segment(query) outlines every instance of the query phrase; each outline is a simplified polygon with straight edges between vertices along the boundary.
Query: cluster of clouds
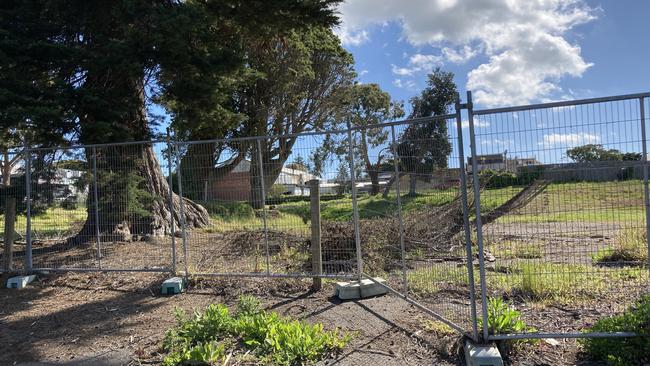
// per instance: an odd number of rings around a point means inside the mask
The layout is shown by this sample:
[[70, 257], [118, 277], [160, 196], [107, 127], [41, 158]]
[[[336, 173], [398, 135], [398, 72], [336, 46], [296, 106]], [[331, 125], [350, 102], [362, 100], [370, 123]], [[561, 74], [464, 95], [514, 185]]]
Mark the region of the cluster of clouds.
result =
[[576, 133], [560, 134], [555, 133], [551, 134], [547, 134], [543, 136], [543, 140], [539, 145], [548, 146], [562, 146], [573, 147], [581, 145], [590, 144], [594, 144], [600, 142], [600, 136], [594, 134], [583, 132]]
[[336, 30], [345, 45], [358, 45], [370, 40], [369, 27], [396, 22], [401, 26], [403, 39], [415, 47], [432, 46], [440, 50], [440, 54], [413, 54], [404, 66], [392, 65], [392, 70], [396, 77], [396, 85], [409, 86], [408, 78], [446, 62], [461, 64], [480, 56], [486, 61], [470, 71], [467, 76], [467, 88], [472, 90], [476, 102], [488, 107], [529, 103], [533, 101], [543, 101], [562, 91], [558, 81], [565, 77], [580, 77], [592, 64], [582, 59], [580, 46], [569, 42], [565, 37], [572, 28], [595, 19], [599, 11], [591, 7], [582, 0], [413, 0], [406, 1], [384, 0], [349, 0], [339, 7], [343, 24]]

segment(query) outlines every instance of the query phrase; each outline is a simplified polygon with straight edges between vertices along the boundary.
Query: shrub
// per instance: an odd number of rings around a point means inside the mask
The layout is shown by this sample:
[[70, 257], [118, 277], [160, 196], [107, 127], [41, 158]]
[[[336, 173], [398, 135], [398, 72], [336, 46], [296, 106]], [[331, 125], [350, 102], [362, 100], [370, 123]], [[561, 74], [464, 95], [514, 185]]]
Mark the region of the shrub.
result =
[[204, 202], [200, 204], [212, 215], [220, 217], [224, 219], [234, 219], [249, 218], [254, 217], [254, 211], [252, 207], [246, 202]]
[[65, 210], [75, 210], [77, 207], [77, 197], [75, 196], [70, 196], [72, 197], [68, 197], [61, 202], [60, 206]]
[[[489, 298], [487, 303], [488, 323], [488, 332], [491, 334], [497, 334], [518, 333], [534, 331], [534, 328], [529, 327], [521, 318], [521, 313], [512, 307], [512, 305], [499, 298]], [[482, 319], [479, 319], [479, 323], [482, 327]]]
[[517, 174], [507, 171], [498, 171], [487, 169], [479, 172], [479, 180], [485, 184], [487, 188], [501, 188], [505, 187], [527, 185], [539, 178], [540, 178], [544, 171], [544, 168], [540, 166], [532, 166], [528, 167], [520, 167]]
[[261, 302], [253, 296], [243, 295], [239, 299], [237, 306], [237, 316], [247, 316], [256, 315], [262, 312]]
[[277, 184], [273, 184], [270, 188], [268, 194], [268, 199], [275, 199], [283, 197], [283, 196], [286, 191], [285, 187], [283, 185]]
[[228, 308], [222, 304], [208, 306], [204, 312], [196, 312], [189, 320], [181, 310], [175, 310], [178, 325], [167, 331], [162, 348], [169, 353], [164, 361], [164, 365], [171, 366], [190, 364], [210, 364], [223, 362], [225, 353], [238, 345], [250, 351], [249, 353], [256, 356], [258, 364], [291, 365], [302, 364], [319, 360], [329, 353], [343, 348], [350, 339], [350, 335], [340, 335], [338, 330], [330, 331], [323, 330], [323, 326], [319, 324], [312, 325], [282, 317], [275, 313], [263, 311], [260, 303], [256, 298], [249, 296], [242, 296], [239, 300], [235, 314], [231, 314]]
[[[489, 298], [487, 303], [488, 323], [488, 330], [489, 334], [504, 334], [515, 333], [534, 332], [535, 328], [528, 326], [521, 318], [521, 313], [515, 309], [512, 305], [499, 298]], [[507, 355], [515, 344], [533, 342], [530, 340], [502, 340], [497, 342], [497, 346], [502, 354]], [[482, 327], [482, 319], [479, 318], [479, 326]]]
[[593, 256], [594, 261], [601, 263], [630, 262], [644, 265], [648, 258], [647, 239], [646, 229], [623, 229], [617, 236], [615, 245], [613, 247], [600, 250]]
[[644, 365], [650, 363], [650, 295], [645, 295], [622, 314], [605, 318], [597, 321], [595, 325], [585, 332], [634, 332], [640, 335], [640, 337], [619, 338], [588, 338], [580, 340], [585, 350], [589, 355], [598, 360], [604, 361], [611, 365], [619, 366], [628, 365]]

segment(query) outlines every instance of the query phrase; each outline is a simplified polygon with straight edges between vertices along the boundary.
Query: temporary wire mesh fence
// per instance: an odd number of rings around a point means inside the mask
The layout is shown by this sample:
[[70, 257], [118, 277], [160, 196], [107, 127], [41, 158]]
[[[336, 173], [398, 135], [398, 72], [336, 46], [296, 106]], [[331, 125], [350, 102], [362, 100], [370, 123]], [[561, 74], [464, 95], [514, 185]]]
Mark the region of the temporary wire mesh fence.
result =
[[200, 276], [242, 276], [364, 278], [384, 277], [389, 288], [410, 302], [458, 331], [479, 339], [489, 321], [485, 305], [490, 298], [506, 299], [522, 311], [529, 328], [520, 334], [489, 335], [493, 338], [532, 336], [526, 331], [535, 328], [534, 336], [579, 334], [603, 314], [617, 313], [648, 289], [647, 156], [644, 110], [649, 94], [476, 111], [471, 104], [457, 105], [454, 114], [365, 126], [350, 125], [344, 130], [199, 141], [160, 141], [50, 148], [33, 147], [10, 149], [3, 156], [3, 178], [0, 225], [5, 246], [7, 207], [16, 212], [13, 232], [14, 270], [165, 271]]
[[519, 331], [550, 335], [575, 334], [583, 332], [602, 316], [619, 313], [649, 290], [648, 266], [647, 185], [647, 141], [645, 131], [647, 122], [643, 116], [643, 97], [615, 97], [600, 100], [480, 111], [474, 111], [473, 124], [476, 160], [471, 168], [476, 170], [474, 186], [481, 186], [480, 205], [482, 230], [478, 233], [482, 240], [486, 297], [510, 299], [522, 314], [529, 327]]

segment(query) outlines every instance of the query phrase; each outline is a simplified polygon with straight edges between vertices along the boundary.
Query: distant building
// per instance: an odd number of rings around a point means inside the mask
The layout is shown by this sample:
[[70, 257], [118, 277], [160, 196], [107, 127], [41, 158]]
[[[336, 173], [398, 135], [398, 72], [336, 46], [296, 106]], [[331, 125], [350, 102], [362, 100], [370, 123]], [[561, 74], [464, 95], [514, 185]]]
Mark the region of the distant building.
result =
[[80, 183], [83, 178], [84, 171], [58, 168], [55, 172], [53, 177], [49, 181], [41, 178], [37, 180], [39, 185], [47, 186], [51, 190], [54, 200], [59, 201], [65, 200], [71, 198], [78, 200], [86, 196], [88, 191], [87, 187], [81, 187]]
[[[502, 153], [500, 154], [494, 154], [478, 155], [476, 160], [478, 173], [485, 170], [504, 171], [508, 171], [514, 173], [516, 173], [520, 167], [542, 165], [535, 157], [521, 158], [516, 157], [508, 158], [506, 153]], [[472, 172], [472, 157], [467, 157], [467, 171]]]
[[[251, 191], [250, 176], [251, 160], [245, 159], [241, 161], [227, 173], [211, 181], [209, 186], [206, 186], [205, 198], [231, 201], [247, 201], [251, 199]], [[284, 188], [282, 194], [298, 196], [309, 196], [309, 189], [307, 182], [318, 177], [306, 171], [299, 169], [294, 169], [284, 166], [274, 184]], [[232, 163], [232, 160], [228, 160], [219, 165], [217, 168], [225, 166]]]

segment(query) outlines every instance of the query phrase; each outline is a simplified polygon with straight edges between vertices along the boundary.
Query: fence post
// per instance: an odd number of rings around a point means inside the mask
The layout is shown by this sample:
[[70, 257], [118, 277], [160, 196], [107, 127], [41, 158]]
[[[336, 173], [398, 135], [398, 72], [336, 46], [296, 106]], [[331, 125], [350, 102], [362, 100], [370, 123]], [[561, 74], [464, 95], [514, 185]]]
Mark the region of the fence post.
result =
[[93, 180], [93, 188], [94, 210], [95, 223], [96, 245], [98, 265], [100, 269], [102, 268], [101, 261], [101, 239], [100, 235], [99, 214], [98, 190], [97, 173], [97, 169], [96, 148], [93, 146], [92, 150]]
[[459, 168], [461, 197], [466, 247], [468, 277], [470, 300], [472, 323], [473, 340], [478, 342], [478, 328], [474, 278], [473, 267], [473, 258], [472, 251], [471, 234], [469, 218], [469, 210], [467, 184], [466, 171], [464, 159], [464, 145], [462, 129], [462, 117], [461, 113], [462, 107], [460, 101], [460, 97], [457, 93], [457, 99], [455, 104], [458, 150]]
[[[4, 220], [6, 224], [4, 228], [4, 235], [3, 237], [5, 249], [3, 255], [5, 256], [3, 266], [4, 271], [9, 271], [13, 270], [13, 257], [15, 237], [16, 232], [15, 228], [16, 214], [16, 195], [15, 189], [12, 189], [5, 194], [5, 210], [4, 214], [5, 216]], [[4, 187], [6, 190], [7, 186]]]
[[[320, 276], [323, 274], [322, 259], [321, 234], [321, 224], [320, 201], [320, 194], [319, 179], [314, 179], [307, 182], [310, 189], [311, 227], [311, 245], [312, 267], [312, 274]], [[322, 277], [313, 277], [312, 281], [312, 291], [320, 291], [322, 287]]]
[[408, 283], [405, 253], [404, 232], [401, 198], [401, 191], [398, 160], [400, 161], [399, 155], [397, 149], [396, 134], [394, 125], [391, 125], [391, 146], [394, 159], [394, 169], [397, 200], [398, 209], [399, 233], [402, 273], [404, 286], [403, 293], [404, 297], [408, 297]]
[[470, 139], [472, 170], [472, 176], [474, 196], [474, 201], [476, 220], [477, 242], [479, 261], [480, 285], [481, 289], [483, 341], [487, 341], [489, 336], [488, 331], [487, 296], [486, 292], [487, 290], [485, 272], [482, 225], [480, 201], [480, 184], [478, 175], [477, 160], [476, 158], [477, 154], [473, 115], [473, 107], [471, 91], [467, 91], [467, 101]]
[[184, 266], [185, 278], [186, 284], [189, 279], [189, 270], [188, 255], [187, 240], [186, 225], [184, 207], [183, 195], [182, 186], [182, 182], [181, 163], [180, 154], [178, 154], [178, 142], [171, 143], [175, 148], [177, 167], [177, 179], [178, 187], [180, 218], [179, 223], [181, 227], [182, 242], [183, 248]]
[[265, 251], [267, 274], [270, 274], [270, 260], [269, 253], [268, 232], [267, 219], [266, 200], [265, 181], [264, 177], [262, 156], [260, 138], [256, 139], [259, 170], [261, 189], [263, 209], [263, 217], [264, 235]]
[[353, 219], [355, 242], [357, 261], [358, 280], [361, 282], [363, 278], [363, 266], [361, 248], [361, 244], [359, 226], [359, 216], [357, 204], [357, 191], [355, 177], [354, 147], [354, 142], [353, 142], [351, 125], [349, 120], [347, 121], [348, 139], [348, 149], [350, 173], [352, 187], [351, 187], [353, 215]]
[[168, 166], [168, 174], [169, 196], [168, 202], [169, 206], [170, 216], [171, 249], [172, 253], [171, 254], [172, 261], [171, 266], [171, 270], [172, 274], [176, 274], [176, 252], [175, 229], [174, 207], [173, 204], [173, 182], [172, 171], [173, 157], [171, 141], [170, 130], [171, 129], [167, 128], [166, 133], [167, 154]]
[[645, 100], [642, 96], [639, 100], [640, 102], [640, 117], [642, 137], [643, 170], [644, 188], [644, 196], [646, 220], [646, 235], [648, 255], [648, 268], [650, 271], [650, 193], [648, 183], [648, 164], [647, 139], [645, 119], [645, 108], [644, 104]]
[[25, 272], [31, 272], [33, 267], [32, 247], [31, 228], [31, 154], [28, 143], [26, 141], [25, 144], [24, 150], [25, 166], [26, 198], [26, 238], [25, 261]]

